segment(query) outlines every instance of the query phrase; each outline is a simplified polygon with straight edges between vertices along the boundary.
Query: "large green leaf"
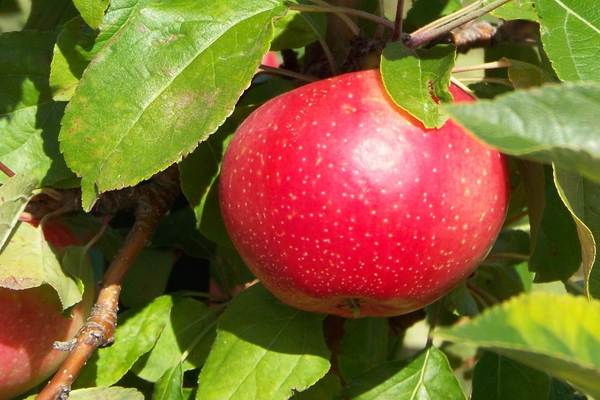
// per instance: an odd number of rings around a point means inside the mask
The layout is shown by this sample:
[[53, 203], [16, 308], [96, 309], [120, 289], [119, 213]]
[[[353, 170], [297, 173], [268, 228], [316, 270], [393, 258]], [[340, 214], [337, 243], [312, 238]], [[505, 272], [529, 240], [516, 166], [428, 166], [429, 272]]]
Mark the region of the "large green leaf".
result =
[[538, 370], [526, 366], [503, 356], [495, 354], [490, 352], [486, 352], [477, 363], [473, 372], [473, 388], [471, 400], [513, 400], [548, 399], [551, 381], [548, 375]]
[[108, 41], [87, 69], [70, 103], [64, 118], [60, 137], [62, 150], [69, 166], [82, 177], [82, 196], [84, 208], [89, 210], [99, 193], [136, 184], [181, 159], [212, 133], [232, 111], [237, 100], [250, 81], [263, 55], [267, 52], [273, 32], [273, 19], [286, 11], [279, 0], [241, 1], [195, 1], [177, 0], [168, 2], [150, 1], [130, 16], [126, 25]]
[[560, 196], [572, 214], [577, 224], [577, 229], [581, 245], [583, 268], [585, 272], [585, 290], [588, 295], [600, 299], [600, 270], [597, 256], [600, 243], [600, 185], [577, 174], [560, 169], [555, 169], [555, 182]]
[[219, 321], [216, 340], [199, 378], [198, 400], [228, 400], [232, 399], [247, 400], [286, 400], [296, 391], [302, 391], [312, 385], [325, 375], [329, 369], [329, 352], [325, 344], [322, 329], [323, 316], [294, 309], [281, 303], [259, 284], [248, 289], [234, 299]]
[[540, 18], [542, 39], [543, 45], [560, 79], [565, 81], [586, 80], [600, 81], [600, 70], [597, 66], [597, 61], [600, 56], [600, 14], [598, 10], [598, 4], [596, 0], [535, 0], [536, 10]]
[[207, 308], [202, 302], [188, 298], [177, 299], [172, 310], [170, 319], [148, 357], [136, 366], [136, 374], [147, 381], [156, 382], [168, 372], [177, 373], [174, 369], [177, 365], [184, 371], [201, 367], [207, 356], [215, 337], [216, 323], [216, 312]]
[[109, 4], [109, 0], [73, 0], [73, 2], [79, 11], [81, 15], [87, 24], [93, 28], [98, 28], [103, 18], [104, 12]]
[[444, 339], [491, 349], [500, 354], [564, 380], [594, 397], [600, 395], [600, 308], [600, 302], [588, 300], [583, 296], [559, 295], [543, 292], [536, 292], [528, 295], [523, 295], [491, 309], [469, 322], [449, 328], [439, 330], [437, 336]]
[[41, 228], [35, 228], [27, 223], [19, 222], [16, 227], [10, 239], [0, 254], [0, 287], [18, 290], [41, 286], [45, 283], [55, 288], [64, 310], [81, 301], [83, 292], [76, 279], [68, 274], [61, 265], [61, 255], [52, 248], [45, 239]]
[[34, 189], [38, 186], [39, 182], [35, 177], [31, 177], [25, 174], [20, 174], [8, 179], [0, 188], [0, 252], [1, 252], [7, 239], [13, 231], [18, 222], [19, 216], [24, 209], [28, 202], [33, 196]]
[[452, 370], [445, 355], [438, 349], [431, 347], [421, 353], [408, 363], [401, 361], [390, 362], [368, 372], [349, 383], [344, 392], [345, 398], [351, 398], [355, 400], [462, 400], [466, 399], [461, 387]]
[[111, 386], [122, 378], [132, 367], [138, 359], [152, 349], [169, 320], [171, 309], [173, 305], [173, 299], [169, 296], [161, 296], [143, 308], [132, 309], [120, 315], [120, 323], [116, 330], [114, 343], [109, 347], [99, 349], [86, 365], [77, 381], [77, 386]]
[[395, 103], [419, 120], [428, 128], [439, 127], [445, 123], [447, 117], [438, 104], [436, 98], [444, 102], [453, 100], [449, 90], [451, 70], [454, 66], [455, 56], [455, 50], [453, 46], [439, 45], [430, 49], [421, 49], [415, 50], [409, 49], [399, 42], [394, 42], [387, 45], [383, 52], [381, 63], [381, 73], [385, 88]]
[[388, 354], [388, 347], [389, 327], [387, 319], [379, 318], [365, 318], [361, 319], [348, 319], [344, 324], [344, 332], [338, 357], [339, 368], [344, 378], [348, 381], [385, 362]]
[[557, 166], [580, 173], [590, 179], [600, 182], [600, 112], [600, 85], [591, 83], [571, 83], [569, 84], [555, 85], [503, 95], [491, 100], [481, 100], [472, 104], [459, 104], [446, 106], [449, 113], [456, 121], [482, 140], [506, 153], [545, 162], [554, 162]]
[[[73, 175], [67, 168], [59, 152], [57, 137], [65, 104], [52, 101], [48, 80], [55, 33], [48, 32], [24, 31], [0, 34], [0, 109], [0, 160], [17, 174], [26, 174], [40, 179], [42, 185], [52, 185], [72, 179]], [[0, 173], [0, 183], [7, 178]]]

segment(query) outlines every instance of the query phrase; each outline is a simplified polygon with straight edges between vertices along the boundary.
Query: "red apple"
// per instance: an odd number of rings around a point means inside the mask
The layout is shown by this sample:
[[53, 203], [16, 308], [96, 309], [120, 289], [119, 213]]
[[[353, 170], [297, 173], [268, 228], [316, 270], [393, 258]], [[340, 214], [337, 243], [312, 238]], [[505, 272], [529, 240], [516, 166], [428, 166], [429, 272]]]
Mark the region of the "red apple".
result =
[[[238, 129], [224, 157], [220, 181], [221, 210], [232, 241], [249, 267], [269, 290], [285, 303], [304, 310], [345, 316], [390, 316], [409, 312], [433, 302], [471, 274], [490, 249], [502, 225], [509, 195], [505, 160], [500, 153], [480, 143], [450, 120], [440, 129], [427, 129], [392, 102], [385, 92], [378, 71], [372, 70], [346, 74], [307, 85], [272, 99], [249, 116]], [[469, 94], [454, 86], [450, 88], [455, 101], [473, 101]]]
[[[0, 346], [0, 399], [9, 399], [30, 389], [40, 383], [55, 371], [68, 353], [52, 349], [53, 341], [65, 341], [71, 339], [83, 324], [91, 305], [91, 296], [86, 293], [83, 301], [74, 308], [70, 317], [63, 315], [58, 297], [53, 288], [44, 286], [23, 290], [15, 290], [0, 288]], [[44, 237], [58, 251], [65, 246], [79, 244], [77, 239], [66, 226], [55, 219], [44, 225]]]
[[275, 67], [274, 68], [278, 67], [280, 63], [278, 58], [277, 53], [273, 52], [274, 51], [269, 51], [262, 59], [261, 64], [271, 67]]

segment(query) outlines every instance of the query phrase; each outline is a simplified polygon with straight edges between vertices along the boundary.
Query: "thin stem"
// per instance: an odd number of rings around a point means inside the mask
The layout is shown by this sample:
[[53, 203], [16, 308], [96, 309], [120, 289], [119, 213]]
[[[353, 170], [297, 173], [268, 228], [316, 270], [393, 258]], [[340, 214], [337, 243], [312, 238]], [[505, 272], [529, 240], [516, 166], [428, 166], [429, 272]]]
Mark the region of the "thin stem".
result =
[[525, 261], [529, 259], [529, 255], [507, 252], [503, 252], [505, 253], [498, 253], [492, 254], [487, 257], [487, 260], [510, 260]]
[[510, 226], [510, 225], [519, 221], [523, 218], [528, 215], [529, 211], [530, 210], [526, 209], [513, 216], [505, 221], [504, 225], [506, 226]]
[[460, 81], [465, 82], [485, 82], [499, 84], [507, 86], [513, 88], [512, 84], [509, 80], [501, 78], [496, 78], [485, 77], [481, 78], [461, 78]]
[[510, 67], [512, 65], [509, 59], [503, 58], [497, 61], [479, 64], [467, 66], [457, 67], [453, 68], [452, 73], [459, 73], [472, 71], [483, 70], [506, 68]]
[[496, 297], [485, 290], [481, 288], [475, 284], [471, 282], [467, 281], [467, 286], [472, 292], [476, 293], [485, 299], [485, 300], [492, 305], [500, 303], [500, 300]]
[[[332, 12], [345, 23], [354, 36], [358, 36], [360, 33], [360, 29], [356, 23], [347, 15], [342, 12]], [[332, 5], [323, 0], [308, 0], [313, 3], [323, 7], [332, 8]]]
[[[335, 59], [331, 50], [325, 39], [321, 36], [311, 20], [301, 13], [298, 13], [315, 34], [330, 67], [332, 75], [337, 75], [338, 71], [337, 65]], [[342, 14], [341, 15], [347, 18], [348, 17]]]
[[483, 6], [481, 1], [476, 3], [476, 7], [472, 4], [450, 15], [454, 18], [443, 17], [444, 22], [435, 21], [431, 24], [431, 28], [417, 30], [410, 35], [405, 44], [410, 48], [415, 48], [425, 44], [439, 37], [464, 24], [482, 16], [499, 7], [507, 3], [512, 0], [497, 0], [487, 5]]
[[469, 87], [464, 84], [459, 80], [453, 77], [450, 78], [450, 79], [452, 83], [460, 88], [466, 92], [472, 94], [473, 92]]
[[261, 64], [259, 68], [260, 68], [261, 72], [276, 75], [284, 76], [289, 77], [303, 81], [308, 82], [313, 82], [318, 80], [318, 78], [293, 71], [281, 68], [277, 68], [268, 66]]
[[147, 242], [153, 234], [163, 216], [171, 206], [179, 192], [179, 185], [176, 168], [171, 168], [158, 175], [148, 184], [137, 200], [134, 225], [125, 240], [109, 267], [104, 277], [102, 287], [99, 292], [96, 302], [86, 323], [78, 333], [74, 340], [69, 354], [52, 379], [35, 399], [40, 400], [47, 400], [66, 399], [70, 392], [72, 384], [79, 375], [82, 368], [97, 348], [112, 343], [117, 320], [117, 312], [122, 280], [139, 253], [146, 247]]
[[452, 21], [469, 12], [475, 9], [481, 5], [483, 0], [478, 0], [448, 15], [439, 18], [414, 31], [412, 34], [413, 35], [419, 34], [425, 31], [433, 29], [441, 26]]
[[8, 167], [4, 164], [0, 162], [0, 171], [6, 175], [6, 176], [11, 177], [15, 176], [15, 173]]
[[401, 37], [402, 31], [403, 26], [402, 25], [403, 20], [404, 0], [398, 0], [397, 5], [393, 32], [391, 38], [392, 41], [396, 41]]
[[[380, 24], [392, 30], [394, 29], [394, 23], [386, 19], [370, 13], [364, 11], [351, 8], [347, 7], [335, 6], [331, 6], [327, 7], [323, 6], [315, 6], [307, 5], [293, 4], [289, 6], [289, 9], [304, 12], [314, 12], [337, 13], [343, 13], [343, 14], [356, 16], [365, 19], [370, 20], [378, 24]], [[356, 32], [357, 35], [360, 32]]]

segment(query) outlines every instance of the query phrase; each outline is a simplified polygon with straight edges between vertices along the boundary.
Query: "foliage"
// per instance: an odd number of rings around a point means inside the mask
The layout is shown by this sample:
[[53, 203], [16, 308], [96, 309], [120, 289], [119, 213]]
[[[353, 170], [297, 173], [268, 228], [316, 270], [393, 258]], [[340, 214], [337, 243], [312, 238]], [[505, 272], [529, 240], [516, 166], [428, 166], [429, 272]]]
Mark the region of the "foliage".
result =
[[[114, 345], [96, 351], [77, 381], [71, 399], [305, 399], [557, 399], [600, 398], [600, 145], [600, 14], [595, 0], [514, 0], [482, 18], [486, 21], [518, 20], [536, 28], [525, 44], [519, 42], [519, 31], [508, 41], [461, 53], [445, 39], [428, 48], [408, 49], [401, 41], [391, 42], [389, 27], [349, 16], [321, 1], [250, 0], [68, 0], [53, 2], [26, 0], [0, 3], [0, 162], [11, 169], [15, 176], [0, 175], [0, 289], [21, 290], [47, 284], [56, 291], [64, 311], [81, 301], [85, 286], [100, 280], [132, 224], [132, 212], [117, 213], [102, 236], [94, 238], [103, 226], [92, 209], [102, 194], [137, 185], [175, 163], [178, 167], [182, 194], [124, 280]], [[509, 156], [512, 200], [504, 228], [480, 268], [457, 288], [418, 315], [341, 321], [291, 308], [275, 299], [252, 275], [228, 238], [218, 204], [218, 183], [223, 154], [238, 126], [260, 105], [305, 83], [300, 79], [258, 73], [261, 60], [270, 51], [277, 52], [285, 67], [309, 79], [379, 64], [383, 84], [393, 102], [428, 128], [441, 127], [449, 117], [479, 140]], [[25, 222], [32, 200], [42, 193], [52, 196], [81, 189], [81, 209], [63, 220], [83, 241], [62, 253], [49, 244], [40, 228]], [[468, 4], [465, 0], [415, 0], [407, 3], [406, 29], [417, 29]], [[396, 1], [383, 0], [384, 10], [377, 10], [370, 1], [343, 1], [361, 12], [393, 19]], [[450, 80], [472, 88], [476, 103], [451, 104]], [[506, 67], [464, 75], [453, 68], [500, 60]], [[347, 25], [361, 30], [361, 38], [354, 38]]]

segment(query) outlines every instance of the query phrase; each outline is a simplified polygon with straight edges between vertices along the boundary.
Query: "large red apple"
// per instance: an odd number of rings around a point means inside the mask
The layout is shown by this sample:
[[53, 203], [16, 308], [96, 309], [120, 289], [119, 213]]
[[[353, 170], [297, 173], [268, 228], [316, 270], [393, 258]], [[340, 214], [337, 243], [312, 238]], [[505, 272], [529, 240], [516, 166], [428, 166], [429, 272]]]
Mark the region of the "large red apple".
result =
[[[50, 287], [43, 286], [24, 290], [15, 290], [0, 288], [0, 399], [9, 399], [34, 387], [54, 372], [68, 354], [51, 348], [54, 341], [65, 341], [72, 338], [82, 325], [90, 308], [92, 296], [86, 293], [84, 301], [75, 307], [70, 316], [65, 316], [62, 312], [57, 293]], [[69, 245], [79, 244], [77, 239], [68, 228], [55, 219], [44, 225], [44, 234], [49, 243], [58, 251]]]
[[[504, 158], [500, 153], [478, 142], [450, 120], [440, 129], [427, 130], [388, 98], [377, 70], [346, 74], [304, 86], [273, 99], [259, 108], [240, 126], [225, 155], [220, 181], [220, 197], [223, 216], [233, 242], [250, 268], [268, 289], [284, 302], [304, 310], [348, 316], [390, 316], [409, 312], [427, 305], [446, 293], [473, 271], [490, 249], [502, 225], [508, 201], [507, 169]], [[455, 101], [472, 101], [471, 96], [455, 86], [450, 88]]]

